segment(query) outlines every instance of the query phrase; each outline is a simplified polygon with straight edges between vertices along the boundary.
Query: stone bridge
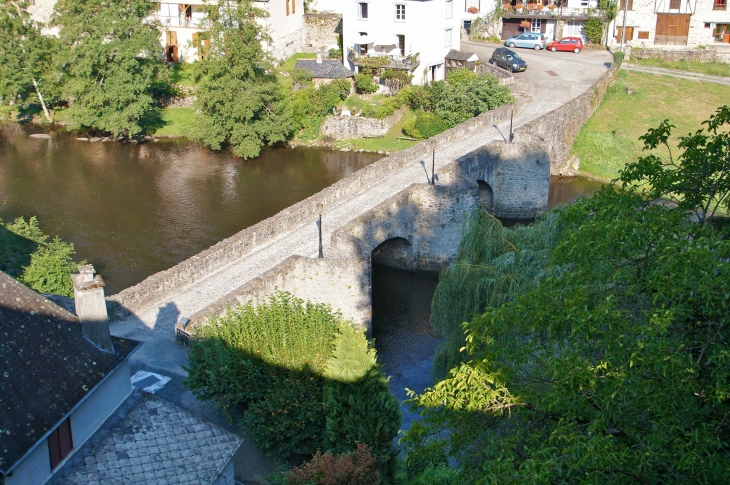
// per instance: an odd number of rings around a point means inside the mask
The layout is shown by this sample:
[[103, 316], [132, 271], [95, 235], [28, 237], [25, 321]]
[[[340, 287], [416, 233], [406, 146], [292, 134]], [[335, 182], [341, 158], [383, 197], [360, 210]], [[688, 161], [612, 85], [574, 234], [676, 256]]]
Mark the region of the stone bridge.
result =
[[[358, 326], [369, 328], [371, 315], [370, 288], [371, 263], [375, 261], [413, 271], [436, 272], [453, 262], [466, 215], [479, 203], [496, 216], [511, 218], [530, 218], [547, 209], [549, 176], [566, 171], [566, 157], [580, 128], [598, 106], [617, 69], [607, 69], [583, 94], [571, 99], [534, 99], [514, 112], [515, 140], [508, 142], [512, 105], [500, 107], [403, 151], [380, 160], [270, 218], [244, 230], [168, 270], [160, 272], [110, 298], [118, 304], [118, 316], [128, 324], [174, 339], [174, 325], [182, 316], [199, 325], [238, 302], [261, 301], [278, 288], [305, 299], [330, 304]], [[321, 205], [324, 259], [318, 259], [317, 221]], [[433, 154], [438, 178], [435, 185], [428, 184]]]

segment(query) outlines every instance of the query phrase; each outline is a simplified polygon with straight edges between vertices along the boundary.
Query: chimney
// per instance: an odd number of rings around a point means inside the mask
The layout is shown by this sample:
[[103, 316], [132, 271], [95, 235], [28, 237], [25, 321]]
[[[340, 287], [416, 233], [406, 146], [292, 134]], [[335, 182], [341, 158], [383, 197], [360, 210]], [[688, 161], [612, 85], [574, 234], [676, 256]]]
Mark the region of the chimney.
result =
[[316, 55], [316, 63], [318, 64], [322, 64], [322, 55], [319, 51]]
[[114, 352], [111, 339], [103, 287], [104, 283], [100, 275], [94, 276], [95, 270], [91, 264], [78, 267], [79, 273], [71, 275], [74, 288], [75, 311], [82, 324], [82, 331], [84, 336], [100, 349], [106, 352]]

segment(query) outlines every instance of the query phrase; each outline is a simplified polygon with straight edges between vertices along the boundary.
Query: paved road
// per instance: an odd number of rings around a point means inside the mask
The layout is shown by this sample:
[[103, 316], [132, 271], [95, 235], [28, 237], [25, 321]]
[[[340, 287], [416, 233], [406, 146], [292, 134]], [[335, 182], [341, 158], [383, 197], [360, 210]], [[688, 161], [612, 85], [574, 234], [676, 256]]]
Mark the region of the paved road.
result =
[[[317, 228], [313, 221], [303, 221], [302, 225], [294, 228], [229, 265], [129, 317], [126, 321], [112, 323], [111, 328], [113, 335], [144, 341], [144, 345], [131, 357], [134, 370], [143, 369], [173, 377], [173, 386], [164, 392], [170, 393], [166, 398], [198, 415], [204, 414], [199, 402], [180, 386], [180, 380], [186, 376], [187, 352], [173, 341], [173, 327], [178, 315], [191, 315], [219, 297], [239, 287], [292, 255], [317, 257]], [[526, 52], [524, 57], [529, 61], [528, 73], [511, 87], [518, 98], [519, 111], [515, 114], [514, 123], [518, 127], [558, 107], [584, 91], [607, 70], [608, 53], [594, 53], [573, 59], [574, 54], [556, 55], [567, 59], [557, 63], [546, 61], [533, 63], [531, 56], [552, 56], [552, 53], [538, 53]], [[426, 183], [425, 176], [418, 159], [411, 164], [383, 179], [369, 188], [333, 207], [325, 208], [323, 215], [323, 235], [325, 256], [330, 257], [334, 251], [329, 247], [332, 233], [358, 216], [378, 205], [414, 183]], [[437, 170], [457, 158], [502, 136], [497, 129], [491, 127], [436, 151]], [[244, 447], [237, 456], [237, 478], [247, 483], [260, 483], [256, 480], [272, 465], [246, 440]], [[473, 51], [479, 49], [479, 56], [488, 51], [490, 56], [492, 47], [475, 45]], [[509, 120], [497, 126], [501, 133], [508, 132]], [[548, 67], [558, 76], [541, 73]], [[238, 474], [243, 470], [247, 470], [244, 477]], [[544, 74], [546, 81], [540, 81]]]

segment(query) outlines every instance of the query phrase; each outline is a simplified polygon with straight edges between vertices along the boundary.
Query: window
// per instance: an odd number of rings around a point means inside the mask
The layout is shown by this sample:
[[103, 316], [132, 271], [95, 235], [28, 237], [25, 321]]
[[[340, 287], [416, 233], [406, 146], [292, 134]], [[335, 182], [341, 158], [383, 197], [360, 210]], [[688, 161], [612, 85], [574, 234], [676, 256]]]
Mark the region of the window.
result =
[[[633, 10], [633, 0], [628, 0], [628, 4], [625, 9], [629, 10]], [[627, 0], [620, 0], [620, 10], [624, 10], [625, 6]]]
[[397, 4], [396, 7], [396, 20], [399, 21], [405, 21], [405, 5], [403, 4]]
[[368, 3], [358, 3], [358, 18], [363, 19], [368, 19]]
[[[368, 45], [365, 43], [361, 44], [357, 44], [359, 45], [359, 54], [367, 54], [368, 52]], [[367, 32], [359, 32], [360, 37], [367, 37]]]
[[542, 19], [533, 19], [531, 22], [531, 32], [540, 33], [541, 33], [542, 23]]
[[453, 0], [446, 0], [446, 19], [453, 18]]
[[726, 9], [727, 5], [727, 0], [714, 0], [713, 9]]
[[48, 440], [51, 468], [53, 470], [65, 459], [73, 448], [73, 441], [71, 431], [70, 419], [66, 419], [62, 424], [49, 435]]
[[670, 3], [669, 8], [672, 9], [680, 9], [680, 1], [682, 0], [670, 0]]
[[639, 31], [638, 34], [638, 39], [649, 39], [649, 31]]
[[452, 29], [446, 29], [445, 32], [445, 47], [451, 47], [452, 45]]
[[589, 0], [581, 0], [581, 7], [589, 7]]
[[400, 51], [400, 56], [405, 56], [405, 35], [396, 35], [396, 36], [398, 40], [398, 47]]

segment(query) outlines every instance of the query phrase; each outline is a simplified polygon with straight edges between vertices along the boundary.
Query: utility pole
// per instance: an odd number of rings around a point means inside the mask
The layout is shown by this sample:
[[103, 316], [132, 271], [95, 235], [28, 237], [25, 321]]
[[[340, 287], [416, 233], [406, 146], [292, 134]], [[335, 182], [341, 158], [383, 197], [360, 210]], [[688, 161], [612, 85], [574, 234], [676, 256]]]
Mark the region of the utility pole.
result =
[[435, 148], [432, 153], [432, 171], [431, 184], [434, 185], [435, 185]]
[[624, 47], [626, 30], [626, 24], [627, 8], [629, 0], [622, 0], [624, 4], [623, 13], [622, 31], [621, 36], [620, 46], [620, 50], [623, 54], [624, 51]]

